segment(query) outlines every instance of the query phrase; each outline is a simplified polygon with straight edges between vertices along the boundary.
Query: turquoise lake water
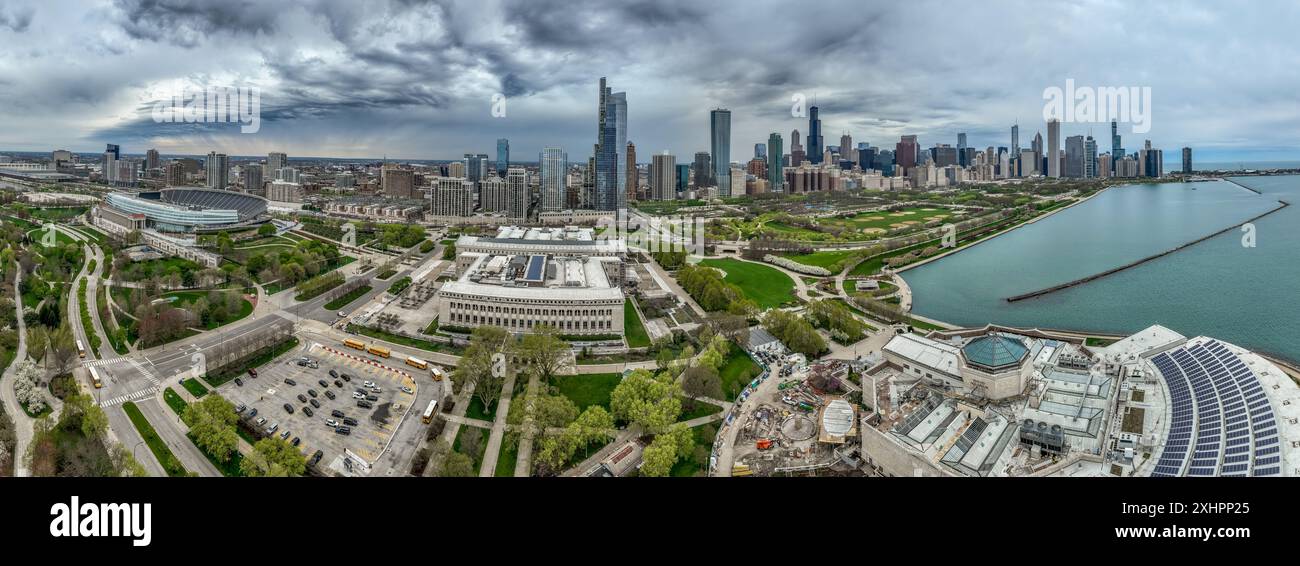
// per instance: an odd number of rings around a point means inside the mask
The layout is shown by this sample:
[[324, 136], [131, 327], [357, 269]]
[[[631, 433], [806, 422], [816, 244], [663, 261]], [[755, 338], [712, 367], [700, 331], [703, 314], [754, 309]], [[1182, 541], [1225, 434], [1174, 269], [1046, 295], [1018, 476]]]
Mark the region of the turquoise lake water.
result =
[[[1300, 362], [1300, 176], [1240, 177], [1234, 180], [1263, 192], [1259, 195], [1226, 182], [1144, 184], [1115, 187], [1080, 205], [902, 274], [912, 289], [914, 313], [964, 326], [989, 323], [1102, 332], [1128, 333], [1159, 323], [1188, 336], [1207, 335]], [[1293, 204], [1254, 223], [1256, 248], [1242, 246], [1242, 232], [1234, 230], [1156, 260], [1089, 283], [1033, 299], [1007, 304], [1006, 297], [1041, 289], [1106, 270], [1160, 252], [1246, 220], [1278, 206], [1279, 199]]]

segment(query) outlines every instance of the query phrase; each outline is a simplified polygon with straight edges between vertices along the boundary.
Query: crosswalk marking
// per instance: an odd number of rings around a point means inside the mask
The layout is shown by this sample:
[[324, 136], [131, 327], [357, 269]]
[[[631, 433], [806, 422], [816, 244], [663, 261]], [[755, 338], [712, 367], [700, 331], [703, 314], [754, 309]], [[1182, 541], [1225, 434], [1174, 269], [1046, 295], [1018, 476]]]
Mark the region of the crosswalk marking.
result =
[[154, 373], [150, 370], [145, 369], [143, 365], [133, 358], [127, 358], [127, 360], [132, 366], [149, 380], [156, 388], [161, 382], [155, 377]]
[[100, 402], [100, 407], [109, 407], [121, 404], [130, 401], [135, 401], [151, 397], [159, 391], [159, 387], [155, 386], [143, 390], [137, 391], [133, 393], [121, 395], [105, 401]]

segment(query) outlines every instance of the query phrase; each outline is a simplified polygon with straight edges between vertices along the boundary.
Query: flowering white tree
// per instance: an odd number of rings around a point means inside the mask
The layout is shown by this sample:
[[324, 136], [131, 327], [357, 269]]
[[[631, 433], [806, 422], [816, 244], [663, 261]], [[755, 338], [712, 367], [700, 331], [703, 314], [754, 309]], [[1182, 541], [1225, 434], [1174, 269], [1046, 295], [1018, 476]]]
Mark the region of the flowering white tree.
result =
[[800, 263], [785, 257], [777, 256], [769, 254], [762, 259], [766, 262], [774, 264], [795, 272], [805, 274], [819, 276], [827, 276], [831, 274], [829, 270], [818, 266], [811, 266]]
[[43, 389], [39, 384], [40, 373], [35, 363], [28, 359], [18, 363], [14, 385], [17, 400], [26, 407], [30, 413], [39, 413], [46, 409], [47, 401]]

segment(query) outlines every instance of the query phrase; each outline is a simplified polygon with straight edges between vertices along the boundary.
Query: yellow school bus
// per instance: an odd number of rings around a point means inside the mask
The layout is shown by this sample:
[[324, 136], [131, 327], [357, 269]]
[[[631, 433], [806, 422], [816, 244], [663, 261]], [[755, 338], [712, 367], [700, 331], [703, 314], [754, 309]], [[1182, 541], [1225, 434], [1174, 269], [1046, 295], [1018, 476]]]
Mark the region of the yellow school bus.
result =
[[421, 359], [413, 357], [408, 357], [406, 360], [406, 364], [423, 370], [428, 368], [428, 363]]
[[359, 350], [365, 350], [366, 346], [363, 342], [353, 339], [347, 339], [342, 343], [347, 347]]
[[429, 424], [431, 423], [436, 410], [437, 399], [431, 400], [430, 401], [422, 415], [422, 422], [425, 424]]
[[390, 356], [390, 352], [388, 348], [381, 346], [376, 345], [372, 345], [366, 350], [371, 354], [385, 358], [387, 358]]

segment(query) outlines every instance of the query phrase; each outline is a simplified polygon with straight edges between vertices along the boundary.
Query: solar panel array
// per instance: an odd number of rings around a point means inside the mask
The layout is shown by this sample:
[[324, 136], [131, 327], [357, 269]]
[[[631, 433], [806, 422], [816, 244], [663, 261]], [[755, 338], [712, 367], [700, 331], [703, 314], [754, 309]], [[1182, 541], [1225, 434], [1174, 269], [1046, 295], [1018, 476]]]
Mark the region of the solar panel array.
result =
[[1157, 477], [1186, 476], [1280, 476], [1280, 446], [1276, 418], [1257, 376], [1238, 357], [1217, 341], [1210, 340], [1202, 344], [1191, 344], [1151, 357], [1169, 388], [1172, 418], [1164, 449], [1152, 475]]
[[161, 194], [161, 200], [171, 204], [202, 209], [233, 210], [237, 211], [241, 220], [246, 220], [266, 212], [267, 206], [266, 201], [254, 196], [222, 190], [192, 189], [181, 188], [164, 190]]

